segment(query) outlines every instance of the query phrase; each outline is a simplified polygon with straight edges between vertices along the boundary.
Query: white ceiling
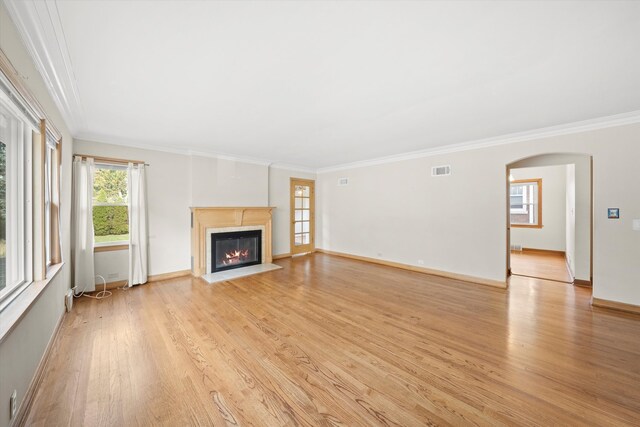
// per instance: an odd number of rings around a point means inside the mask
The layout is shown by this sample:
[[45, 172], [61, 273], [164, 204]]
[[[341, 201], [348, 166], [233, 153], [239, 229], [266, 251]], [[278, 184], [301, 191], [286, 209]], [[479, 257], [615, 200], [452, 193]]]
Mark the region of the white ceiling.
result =
[[107, 142], [246, 157], [317, 168], [470, 142], [514, 133], [640, 110], [640, 2], [592, 1], [517, 2], [285, 1], [30, 1], [6, 0], [12, 15], [76, 137]]

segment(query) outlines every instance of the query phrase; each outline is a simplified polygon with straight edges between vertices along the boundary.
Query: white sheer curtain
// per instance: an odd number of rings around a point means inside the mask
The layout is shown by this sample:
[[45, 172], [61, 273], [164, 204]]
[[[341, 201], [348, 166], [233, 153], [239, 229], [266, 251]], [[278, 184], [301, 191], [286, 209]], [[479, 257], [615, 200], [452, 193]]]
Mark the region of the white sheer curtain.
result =
[[129, 286], [147, 283], [147, 267], [148, 263], [147, 246], [148, 235], [147, 230], [146, 178], [145, 169], [145, 165], [141, 164], [135, 165], [129, 162], [128, 170], [129, 230], [130, 237], [129, 246]]
[[95, 291], [94, 252], [94, 235], [92, 209], [94, 166], [94, 161], [91, 157], [83, 161], [81, 157], [75, 157], [73, 164], [73, 215], [74, 251], [73, 255], [74, 265], [74, 277], [73, 281], [77, 293], [84, 291], [89, 292]]

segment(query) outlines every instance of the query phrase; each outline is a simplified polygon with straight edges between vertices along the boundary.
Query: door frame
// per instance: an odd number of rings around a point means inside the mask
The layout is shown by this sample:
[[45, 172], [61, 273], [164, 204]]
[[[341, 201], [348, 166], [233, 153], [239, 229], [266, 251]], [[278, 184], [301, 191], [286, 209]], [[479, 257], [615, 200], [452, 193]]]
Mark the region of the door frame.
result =
[[[510, 277], [512, 276], [511, 263], [511, 232], [510, 209], [510, 189], [511, 183], [509, 179], [511, 173], [511, 169], [516, 169], [520, 167], [514, 165], [521, 161], [549, 155], [557, 155], [559, 154], [573, 156], [587, 156], [589, 160], [589, 192], [590, 198], [589, 209], [590, 219], [589, 223], [590, 229], [590, 238], [589, 245], [590, 261], [589, 265], [590, 271], [588, 284], [578, 279], [574, 279], [573, 286], [589, 286], [593, 288], [594, 282], [593, 278], [594, 236], [594, 173], [593, 156], [589, 154], [577, 153], [544, 153], [524, 158], [506, 165], [505, 170], [506, 196], [506, 210], [505, 214], [506, 218], [506, 269], [505, 280], [508, 286]], [[567, 161], [567, 163], [560, 162], [546, 165], [547, 166], [571, 164], [573, 162]], [[524, 167], [532, 167], [530, 166], [521, 166]]]
[[[293, 255], [315, 251], [315, 180], [292, 177], [290, 177], [290, 253]], [[309, 223], [309, 230], [310, 238], [308, 245], [295, 246], [295, 185], [308, 185], [310, 188]]]

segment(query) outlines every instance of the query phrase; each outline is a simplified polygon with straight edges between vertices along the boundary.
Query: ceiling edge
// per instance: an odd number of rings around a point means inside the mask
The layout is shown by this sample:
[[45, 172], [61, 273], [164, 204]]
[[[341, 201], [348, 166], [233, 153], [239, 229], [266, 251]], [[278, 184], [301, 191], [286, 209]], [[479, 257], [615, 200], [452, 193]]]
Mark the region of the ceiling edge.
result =
[[269, 160], [265, 159], [255, 158], [247, 156], [238, 156], [218, 153], [205, 151], [201, 151], [187, 150], [187, 154], [191, 156], [205, 157], [224, 160], [240, 162], [265, 166], [270, 166], [273, 162]]
[[87, 142], [94, 142], [138, 149], [176, 154], [187, 156], [205, 157], [240, 162], [283, 169], [313, 173], [315, 173], [315, 169], [303, 166], [283, 163], [277, 163], [272, 160], [245, 156], [239, 156], [213, 152], [193, 150], [186, 148], [165, 147], [139, 143], [138, 142], [84, 133], [74, 137], [74, 141]]
[[532, 140], [589, 131], [635, 123], [640, 122], [640, 110], [630, 112], [543, 128], [461, 143], [448, 146], [444, 146], [366, 160], [319, 168], [315, 171], [319, 174], [396, 162], [400, 161], [447, 154], [516, 143]]
[[270, 165], [270, 168], [275, 169], [294, 171], [313, 174], [317, 174], [317, 170], [314, 168], [280, 162], [275, 162]]
[[9, 14], [20, 35], [27, 50], [38, 71], [43, 79], [46, 87], [63, 117], [69, 130], [74, 134], [84, 127], [84, 116], [79, 94], [64, 33], [58, 12], [57, 4], [52, 0], [28, 2], [16, 0], [4, 0]]
[[277, 162], [272, 160], [224, 154], [219, 153], [150, 145], [119, 139], [88, 134], [80, 135], [74, 139], [153, 151], [157, 151], [190, 156], [197, 156], [221, 159], [261, 165], [273, 168], [319, 174], [396, 162], [401, 161], [447, 154], [516, 143], [538, 139], [583, 132], [636, 123], [640, 123], [640, 110], [582, 121], [510, 134], [447, 146], [411, 152], [320, 168], [315, 168], [299, 165]]

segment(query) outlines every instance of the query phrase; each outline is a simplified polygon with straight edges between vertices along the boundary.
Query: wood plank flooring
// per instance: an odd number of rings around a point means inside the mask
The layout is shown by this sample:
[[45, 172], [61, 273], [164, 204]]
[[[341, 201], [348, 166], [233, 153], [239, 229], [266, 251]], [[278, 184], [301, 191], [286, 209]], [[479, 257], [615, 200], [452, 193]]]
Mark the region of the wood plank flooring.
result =
[[562, 282], [568, 283], [572, 283], [573, 279], [569, 272], [564, 255], [560, 254], [529, 251], [519, 252], [512, 251], [511, 254], [511, 270], [513, 274]]
[[514, 277], [507, 291], [327, 255], [317, 254], [278, 262], [282, 270], [211, 285], [189, 277], [153, 283], [125, 291], [117, 290], [109, 300], [80, 300], [65, 319], [45, 377], [37, 394], [26, 424], [36, 426], [201, 426], [250, 425], [259, 426], [374, 425], [411, 426], [434, 425], [638, 425], [640, 410], [640, 317], [590, 307], [590, 290], [562, 284], [547, 287], [541, 280]]

